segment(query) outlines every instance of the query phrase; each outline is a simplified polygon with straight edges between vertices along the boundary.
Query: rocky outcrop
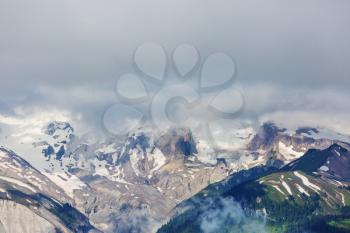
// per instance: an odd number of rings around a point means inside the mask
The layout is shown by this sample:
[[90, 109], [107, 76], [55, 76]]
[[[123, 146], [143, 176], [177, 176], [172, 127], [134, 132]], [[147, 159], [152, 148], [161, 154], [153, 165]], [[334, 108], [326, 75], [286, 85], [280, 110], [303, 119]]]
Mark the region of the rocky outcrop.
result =
[[56, 232], [55, 226], [49, 222], [45, 219], [36, 214], [26, 207], [20, 204], [16, 203], [12, 201], [4, 200], [0, 200], [0, 232], [3, 233], [52, 233]]
[[273, 166], [281, 167], [285, 164], [299, 158], [301, 156], [309, 150], [313, 148], [322, 150], [327, 148], [334, 143], [340, 141], [334, 140], [331, 138], [313, 138], [311, 133], [319, 134], [319, 131], [315, 129], [306, 127], [298, 129], [294, 132], [289, 131], [286, 129], [280, 128], [272, 123], [264, 123], [258, 132], [249, 144], [247, 149], [254, 153], [257, 153], [261, 155], [266, 157]]

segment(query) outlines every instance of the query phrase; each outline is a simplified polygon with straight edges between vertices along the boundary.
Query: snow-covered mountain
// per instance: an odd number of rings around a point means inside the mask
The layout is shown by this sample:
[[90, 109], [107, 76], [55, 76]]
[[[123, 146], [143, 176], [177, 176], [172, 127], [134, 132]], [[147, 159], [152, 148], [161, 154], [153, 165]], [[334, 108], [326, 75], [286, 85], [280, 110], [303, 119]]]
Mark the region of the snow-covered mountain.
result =
[[[54, 183], [56, 187], [48, 192], [52, 196], [62, 193], [68, 199], [64, 202], [71, 203], [88, 217], [97, 228], [105, 232], [112, 232], [125, 230], [127, 225], [123, 223], [136, 221], [134, 214], [140, 215], [140, 218], [147, 218], [150, 223], [149, 227], [153, 227], [155, 222], [160, 222], [174, 206], [198, 192], [210, 183], [222, 180], [231, 172], [225, 163], [205, 164], [196, 159], [196, 144], [191, 132], [186, 129], [175, 129], [165, 133], [158, 137], [142, 130], [131, 133], [121, 138], [110, 138], [101, 142], [88, 143], [73, 134], [74, 130], [68, 123], [58, 122], [52, 122], [43, 129], [41, 135], [31, 135], [32, 140], [26, 144], [18, 140], [21, 153], [28, 163], [35, 167], [42, 181], [45, 177], [47, 183]], [[14, 146], [15, 141], [10, 137], [5, 140]], [[130, 228], [137, 227], [138, 223], [131, 223]], [[143, 226], [144, 231], [148, 226]]]
[[335, 143], [347, 142], [348, 137], [320, 129], [306, 128], [291, 130], [280, 128], [272, 123], [265, 123], [256, 131], [251, 127], [237, 129], [236, 133], [231, 134], [226, 143], [234, 145], [221, 150], [213, 150], [207, 141], [185, 128], [173, 129], [163, 132], [154, 132], [148, 129], [141, 128], [124, 136], [112, 137], [98, 141], [92, 141], [85, 137], [80, 137], [68, 122], [50, 122], [40, 132], [21, 134], [13, 133], [2, 138], [1, 143], [15, 152], [0, 148], [0, 180], [12, 185], [16, 189], [30, 193], [40, 193], [60, 202], [70, 204], [86, 216], [94, 227], [103, 232], [129, 232], [133, 230], [144, 232], [153, 232], [167, 218], [174, 207], [185, 200], [195, 195], [210, 184], [220, 181], [232, 174], [241, 170], [263, 165], [280, 167], [297, 159], [310, 149], [324, 149]]
[[261, 127], [253, 139], [252, 139], [247, 148], [252, 152], [269, 159], [274, 165], [280, 167], [300, 157], [310, 149], [325, 149], [335, 143], [342, 142], [350, 142], [350, 137], [348, 136], [339, 134], [326, 129], [318, 129], [306, 127], [295, 129], [297, 130], [289, 130], [284, 128], [280, 128], [272, 123], [264, 123]]
[[72, 206], [73, 200], [58, 186], [47, 177], [42, 174], [28, 163], [14, 153], [0, 146], [0, 232], [36, 232], [40, 233], [53, 232], [98, 232], [89, 222], [88, 218], [73, 207]]

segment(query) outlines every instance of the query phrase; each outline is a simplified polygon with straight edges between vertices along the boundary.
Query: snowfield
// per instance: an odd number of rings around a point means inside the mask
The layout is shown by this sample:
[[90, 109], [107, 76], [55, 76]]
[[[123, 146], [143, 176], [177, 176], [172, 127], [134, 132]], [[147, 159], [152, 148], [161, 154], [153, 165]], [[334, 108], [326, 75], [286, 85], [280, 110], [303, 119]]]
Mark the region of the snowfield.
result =
[[304, 155], [305, 151], [301, 152], [298, 152], [294, 150], [292, 145], [288, 146], [283, 143], [284, 142], [279, 142], [278, 146], [279, 150], [279, 154], [280, 153], [284, 156], [287, 161], [290, 161], [300, 157], [303, 155]]
[[53, 182], [58, 186], [63, 189], [68, 196], [72, 198], [74, 197], [74, 190], [76, 190], [84, 188], [86, 185], [86, 184], [82, 182], [79, 178], [73, 175], [68, 176], [65, 172], [56, 172], [52, 173], [48, 172], [44, 172], [42, 173], [46, 176]]

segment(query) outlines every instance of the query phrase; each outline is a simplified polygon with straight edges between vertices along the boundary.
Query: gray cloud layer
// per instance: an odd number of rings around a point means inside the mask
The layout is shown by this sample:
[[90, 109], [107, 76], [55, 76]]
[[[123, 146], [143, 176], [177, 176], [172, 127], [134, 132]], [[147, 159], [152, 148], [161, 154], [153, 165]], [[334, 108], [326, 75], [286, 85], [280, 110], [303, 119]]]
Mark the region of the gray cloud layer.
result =
[[30, 106], [56, 106], [76, 112], [82, 112], [87, 121], [98, 124], [105, 107], [116, 101], [113, 91], [114, 80], [122, 74], [134, 70], [131, 62], [134, 49], [147, 40], [162, 44], [169, 53], [178, 45], [185, 42], [197, 47], [203, 58], [216, 51], [228, 53], [235, 58], [238, 68], [238, 83], [242, 86], [247, 100], [247, 114], [259, 117], [272, 111], [299, 111], [312, 110], [335, 114], [334, 109], [343, 114], [349, 113], [348, 94], [350, 67], [350, 30], [348, 24], [350, 20], [350, 2], [345, 0], [327, 1], [328, 0], [292, 1], [269, 0], [235, 1], [222, 0], [216, 1], [190, 1], [186, 0], [174, 1], [114, 1], [72, 0], [50, 1], [0, 0], [0, 89], [1, 111], [8, 112], [14, 107], [21, 105]]

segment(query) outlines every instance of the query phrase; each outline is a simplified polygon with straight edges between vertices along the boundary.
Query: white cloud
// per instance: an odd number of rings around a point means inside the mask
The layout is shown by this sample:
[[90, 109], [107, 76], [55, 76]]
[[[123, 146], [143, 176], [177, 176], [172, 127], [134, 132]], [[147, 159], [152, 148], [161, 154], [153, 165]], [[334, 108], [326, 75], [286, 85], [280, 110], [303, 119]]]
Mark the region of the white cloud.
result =
[[261, 216], [256, 213], [250, 216], [246, 214], [241, 205], [237, 202], [236, 202], [231, 198], [219, 198], [217, 199], [206, 199], [202, 205], [201, 215], [199, 217], [201, 230], [205, 233], [212, 233], [219, 232], [226, 227], [230, 227], [231, 232], [254, 233], [262, 233], [267, 232], [266, 227], [266, 216]]
[[53, 121], [68, 122], [72, 124], [81, 120], [82, 116], [78, 114], [74, 115], [68, 111], [55, 108], [40, 108], [36, 107], [34, 108], [22, 107], [18, 107], [14, 109], [15, 115], [12, 116], [0, 114], [0, 127], [6, 129], [7, 133], [9, 133], [14, 137], [18, 137], [27, 141], [33, 136], [42, 134], [43, 128]]
[[259, 118], [260, 123], [271, 121], [278, 125], [292, 130], [301, 127], [308, 127], [323, 128], [331, 130], [335, 132], [340, 133], [346, 135], [350, 135], [350, 130], [349, 113], [339, 113], [335, 112], [334, 114], [329, 112], [323, 111], [277, 111], [272, 113], [263, 115]]
[[[258, 117], [276, 112], [301, 111], [330, 113], [335, 120], [338, 114], [347, 114], [350, 108], [349, 95], [342, 89], [350, 85], [350, 66], [346, 65], [350, 58], [350, 33], [348, 25], [350, 14], [348, 14], [349, 1], [339, 1], [333, 2], [322, 0], [281, 2], [277, 0], [243, 2], [231, 1], [194, 1], [180, 0], [172, 3], [155, 0], [145, 2], [133, 1], [107, 1], [102, 4], [98, 2], [78, 0], [74, 1], [65, 0], [48, 4], [45, 0], [34, 0], [29, 3], [22, 0], [0, 1], [0, 28], [2, 32], [0, 62], [0, 99], [12, 108], [22, 105], [31, 106], [53, 106], [74, 112], [82, 112], [88, 124], [97, 128], [101, 126], [102, 114], [110, 104], [115, 103], [114, 88], [116, 79], [124, 73], [133, 72], [132, 57], [135, 48], [146, 41], [161, 43], [170, 55], [174, 48], [181, 43], [189, 43], [197, 47], [203, 60], [212, 52], [224, 52], [232, 56], [237, 62], [237, 78], [244, 86], [251, 85], [243, 92], [246, 100], [246, 116]], [[1, 117], [1, 121], [17, 125], [22, 120]]]

